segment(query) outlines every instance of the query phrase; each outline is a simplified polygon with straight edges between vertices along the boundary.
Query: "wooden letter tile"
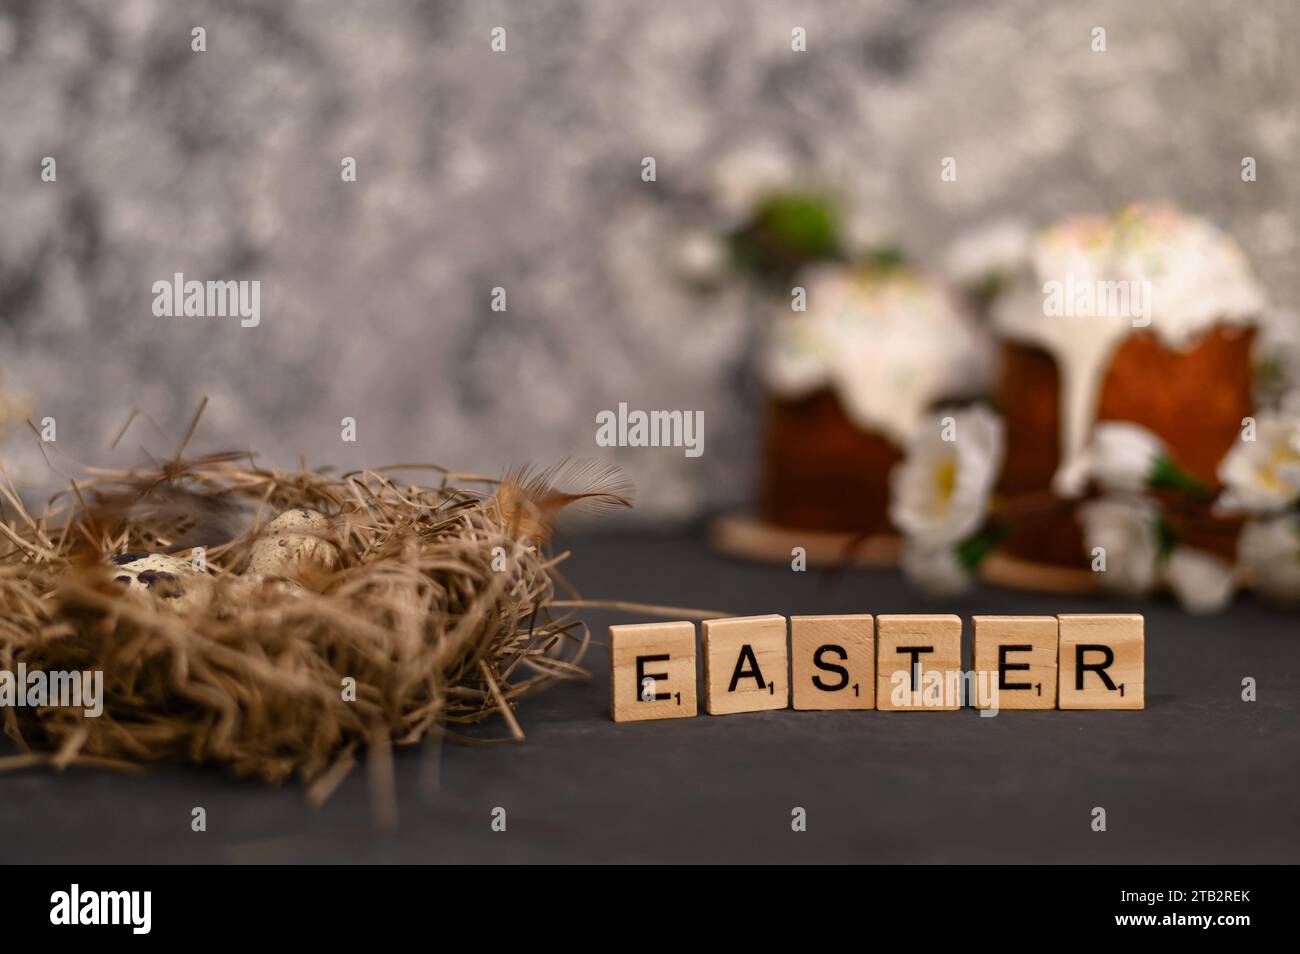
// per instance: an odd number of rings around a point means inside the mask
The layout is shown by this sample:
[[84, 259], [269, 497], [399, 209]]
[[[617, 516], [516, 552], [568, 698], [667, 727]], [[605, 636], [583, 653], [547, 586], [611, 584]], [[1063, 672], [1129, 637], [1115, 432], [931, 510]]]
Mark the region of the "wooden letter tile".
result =
[[1057, 701], [1058, 619], [1053, 616], [974, 616], [973, 621], [973, 669], [977, 673], [976, 690], [980, 697], [970, 700], [977, 708], [990, 708], [992, 688], [997, 688], [997, 709], [1055, 709]]
[[1061, 709], [1144, 709], [1144, 617], [1134, 614], [1058, 615], [1060, 636], [1059, 667], [1059, 705]]
[[869, 615], [844, 615], [840, 616], [797, 616], [790, 619], [790, 629], [793, 708], [801, 710], [875, 709], [875, 655], [873, 618]]
[[642, 624], [610, 626], [611, 712], [613, 720], [619, 722], [692, 717], [697, 715], [695, 626], [690, 622], [658, 622]]
[[[962, 619], [954, 615], [880, 615], [876, 621], [877, 665], [877, 709], [884, 711], [952, 711], [960, 708]], [[919, 673], [913, 668], [919, 664]]]
[[789, 703], [787, 646], [785, 617], [778, 615], [706, 620], [702, 623], [703, 635], [705, 709], [710, 715], [786, 708]]

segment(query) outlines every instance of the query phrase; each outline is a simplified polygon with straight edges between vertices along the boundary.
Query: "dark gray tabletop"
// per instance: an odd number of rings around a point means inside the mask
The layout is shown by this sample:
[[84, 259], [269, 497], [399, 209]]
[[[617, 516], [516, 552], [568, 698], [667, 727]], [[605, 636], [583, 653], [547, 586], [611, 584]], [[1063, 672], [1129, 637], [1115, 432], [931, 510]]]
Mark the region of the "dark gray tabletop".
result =
[[[849, 571], [829, 581], [819, 573], [740, 563], [715, 555], [695, 536], [569, 539], [573, 553], [564, 570], [586, 597], [661, 603], [738, 613], [951, 612], [959, 614], [1135, 611], [1147, 614], [1147, 710], [1139, 712], [1008, 712], [986, 720], [970, 710], [955, 713], [775, 712], [617, 725], [609, 719], [605, 626], [640, 619], [592, 610], [591, 682], [558, 686], [523, 702], [517, 713], [529, 737], [522, 745], [455, 745], [396, 753], [400, 819], [395, 833], [374, 832], [365, 772], [356, 772], [321, 810], [310, 809], [296, 785], [274, 788], [180, 768], [138, 777], [88, 770], [0, 775], [0, 862], [582, 862], [1300, 862], [1300, 619], [1241, 599], [1225, 616], [1191, 618], [1166, 601], [1134, 604], [983, 589], [940, 604], [922, 599], [892, 571]], [[1258, 702], [1242, 702], [1241, 683], [1247, 675], [1258, 680]], [[206, 808], [207, 832], [190, 831], [194, 806]], [[794, 807], [807, 810], [807, 832], [790, 830]], [[1091, 831], [1092, 810], [1106, 808], [1107, 832]], [[492, 811], [505, 808], [506, 832], [491, 831]]]

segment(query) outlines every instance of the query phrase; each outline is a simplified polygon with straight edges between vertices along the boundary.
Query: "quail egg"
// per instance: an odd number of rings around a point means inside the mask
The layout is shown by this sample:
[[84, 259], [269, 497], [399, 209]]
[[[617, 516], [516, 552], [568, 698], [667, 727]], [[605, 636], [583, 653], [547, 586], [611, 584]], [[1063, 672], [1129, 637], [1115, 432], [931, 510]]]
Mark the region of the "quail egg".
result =
[[211, 597], [211, 580], [206, 573], [196, 570], [190, 562], [167, 554], [136, 551], [114, 556], [109, 559], [113, 582], [133, 592], [147, 594], [158, 599], [164, 605], [181, 612], [206, 605]]
[[281, 514], [269, 523], [254, 544], [246, 574], [295, 579], [306, 573], [329, 573], [338, 568], [342, 561], [339, 549], [327, 539], [331, 529], [331, 522], [324, 514], [304, 508], [296, 508]]

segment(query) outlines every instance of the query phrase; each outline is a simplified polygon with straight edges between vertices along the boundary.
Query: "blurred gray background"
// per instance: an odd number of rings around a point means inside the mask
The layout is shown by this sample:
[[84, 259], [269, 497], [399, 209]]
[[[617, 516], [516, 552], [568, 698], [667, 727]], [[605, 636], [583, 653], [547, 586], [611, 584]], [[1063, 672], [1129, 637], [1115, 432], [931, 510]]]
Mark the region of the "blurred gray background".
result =
[[[1296, 251], [1300, 5], [1290, 0], [1092, 0], [1074, 3], [865, 0], [826, 3], [417, 0], [251, 2], [0, 0], [0, 380], [5, 391], [28, 395], [30, 414], [58, 420], [58, 451], [84, 462], [130, 461], [169, 442], [146, 425], [110, 456], [106, 444], [134, 406], [176, 439], [202, 394], [212, 398], [196, 448], [253, 447], [274, 462], [360, 466], [421, 459], [496, 475], [508, 463], [584, 454], [620, 461], [637, 481], [641, 516], [678, 517], [748, 496], [757, 431], [752, 339], [764, 316], [756, 295], [732, 284], [703, 291], [683, 278], [678, 253], [691, 230], [724, 228], [753, 169], [771, 169], [839, 191], [861, 242], [893, 237], [923, 262], [937, 263], [954, 235], [1010, 213], [1034, 222], [1142, 198], [1168, 198], [1221, 223], [1244, 243], [1275, 302], [1294, 307], [1300, 287]], [[594, 415], [625, 400], [633, 407], [703, 409], [706, 453], [688, 460], [679, 449], [597, 449]], [[260, 279], [262, 325], [245, 329], [232, 319], [155, 319], [151, 285], [180, 271], [196, 279]], [[9, 432], [0, 455], [34, 495], [57, 485], [26, 430]], [[57, 158], [58, 182], [40, 181], [41, 157]], [[658, 182], [640, 181], [642, 156], [657, 158]], [[1257, 158], [1258, 182], [1241, 182], [1241, 157]], [[358, 419], [357, 443], [339, 440], [344, 415]], [[340, 180], [341, 157], [357, 158], [358, 182]], [[957, 158], [958, 181], [940, 182], [940, 160]], [[791, 51], [791, 28], [807, 29], [808, 52]], [[508, 289], [508, 311], [489, 309], [495, 285]], [[194, 26], [207, 29], [207, 53], [189, 49]], [[506, 53], [489, 49], [494, 26], [507, 28]], [[1107, 29], [1107, 52], [1091, 52], [1092, 28]]]

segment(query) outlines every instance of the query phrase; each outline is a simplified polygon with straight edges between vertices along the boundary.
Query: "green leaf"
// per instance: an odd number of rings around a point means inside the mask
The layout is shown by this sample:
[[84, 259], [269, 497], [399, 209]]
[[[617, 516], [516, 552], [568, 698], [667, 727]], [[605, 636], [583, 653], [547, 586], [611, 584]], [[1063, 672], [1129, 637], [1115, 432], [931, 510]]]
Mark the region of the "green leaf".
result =
[[1213, 495], [1208, 485], [1184, 469], [1172, 459], [1164, 455], [1160, 455], [1155, 459], [1151, 473], [1148, 478], [1148, 482], [1151, 487], [1185, 491], [1200, 499], [1206, 500], [1211, 499]]
[[776, 239], [788, 250], [805, 258], [835, 257], [840, 251], [839, 223], [837, 211], [829, 198], [823, 196], [796, 194], [775, 195], [759, 208], [755, 221], [756, 227]]
[[884, 270], [904, 267], [907, 263], [906, 257], [901, 248], [891, 245], [886, 245], [873, 250], [867, 258], [866, 263], [867, 267]]
[[967, 571], [973, 573], [987, 556], [997, 548], [1010, 532], [1010, 525], [1004, 522], [990, 523], [979, 532], [956, 545], [955, 550], [958, 560]]
[[827, 195], [790, 192], [771, 195], [759, 205], [750, 221], [732, 236], [733, 256], [737, 265], [760, 275], [783, 281], [809, 262], [843, 259], [840, 216], [835, 201]]

